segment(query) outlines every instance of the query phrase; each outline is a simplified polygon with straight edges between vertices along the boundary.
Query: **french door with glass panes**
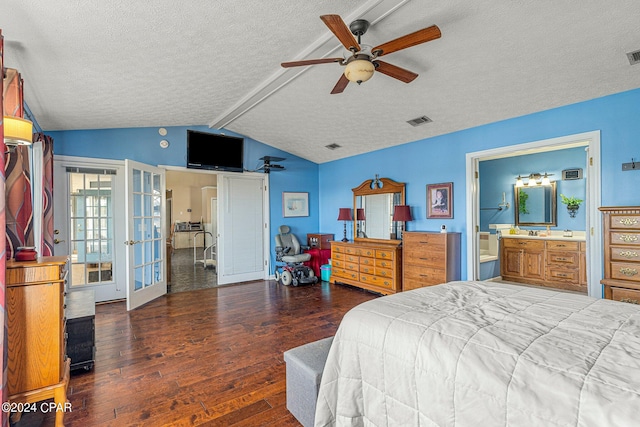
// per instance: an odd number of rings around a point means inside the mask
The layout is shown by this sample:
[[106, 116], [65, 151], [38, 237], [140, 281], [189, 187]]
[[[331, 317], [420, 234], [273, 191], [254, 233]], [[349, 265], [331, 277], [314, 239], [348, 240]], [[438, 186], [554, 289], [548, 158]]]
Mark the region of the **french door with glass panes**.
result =
[[125, 228], [116, 221], [123, 221], [123, 202], [118, 200], [118, 183], [123, 180], [117, 176], [118, 168], [77, 166], [72, 163], [57, 163], [55, 170], [56, 197], [54, 203], [56, 237], [54, 241], [54, 254], [69, 256], [69, 266], [68, 287], [70, 292], [83, 289], [94, 289], [96, 302], [126, 298], [124, 280], [118, 280], [118, 262], [124, 263], [123, 253], [118, 257], [116, 242], [119, 235], [123, 236], [123, 231], [117, 231], [118, 227]]
[[126, 239], [124, 243], [126, 252], [127, 266], [127, 309], [131, 310], [167, 293], [167, 287], [165, 259], [166, 248], [164, 234], [165, 236], [165, 175], [163, 169], [126, 159], [125, 163], [127, 192], [125, 205], [126, 217]]

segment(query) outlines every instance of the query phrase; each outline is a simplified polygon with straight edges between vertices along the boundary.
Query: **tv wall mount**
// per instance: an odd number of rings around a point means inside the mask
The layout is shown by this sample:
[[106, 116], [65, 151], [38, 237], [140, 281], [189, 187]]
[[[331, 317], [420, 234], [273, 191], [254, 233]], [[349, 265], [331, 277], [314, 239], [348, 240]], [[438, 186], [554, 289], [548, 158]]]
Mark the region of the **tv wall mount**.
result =
[[281, 170], [285, 170], [284, 166], [272, 162], [280, 162], [286, 160], [286, 158], [271, 156], [265, 156], [258, 159], [264, 162], [257, 170], [262, 170], [267, 174], [274, 170], [274, 171]]

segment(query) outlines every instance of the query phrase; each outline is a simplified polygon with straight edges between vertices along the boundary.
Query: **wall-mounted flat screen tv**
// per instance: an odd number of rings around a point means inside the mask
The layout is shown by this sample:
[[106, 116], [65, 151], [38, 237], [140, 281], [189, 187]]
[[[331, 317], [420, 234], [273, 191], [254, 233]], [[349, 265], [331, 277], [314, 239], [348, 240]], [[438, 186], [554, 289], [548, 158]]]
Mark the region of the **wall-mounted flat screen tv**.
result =
[[243, 171], [244, 138], [242, 138], [210, 133], [191, 130], [187, 130], [187, 168], [239, 172]]

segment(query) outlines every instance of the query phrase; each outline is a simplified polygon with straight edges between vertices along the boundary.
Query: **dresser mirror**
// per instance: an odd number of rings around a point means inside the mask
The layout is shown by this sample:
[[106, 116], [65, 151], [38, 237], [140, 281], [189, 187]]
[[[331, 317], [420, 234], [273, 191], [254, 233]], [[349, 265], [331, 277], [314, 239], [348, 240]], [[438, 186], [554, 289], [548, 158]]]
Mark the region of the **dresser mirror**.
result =
[[352, 189], [354, 197], [354, 240], [358, 241], [377, 240], [393, 241], [398, 240], [398, 223], [392, 220], [395, 205], [405, 205], [405, 184], [396, 182], [387, 178], [380, 178], [376, 175], [375, 179], [365, 181], [357, 187]]
[[531, 187], [527, 186], [518, 187], [514, 186], [515, 214], [515, 225], [522, 226], [557, 226], [556, 182], [551, 182], [551, 185], [539, 185]]

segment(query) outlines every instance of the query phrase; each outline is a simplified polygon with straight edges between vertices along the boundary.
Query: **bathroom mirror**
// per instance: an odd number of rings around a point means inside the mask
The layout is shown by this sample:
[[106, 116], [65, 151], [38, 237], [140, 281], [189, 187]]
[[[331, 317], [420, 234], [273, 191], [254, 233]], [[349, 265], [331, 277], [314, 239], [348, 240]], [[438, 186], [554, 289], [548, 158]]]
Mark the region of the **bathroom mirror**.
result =
[[557, 226], [556, 182], [551, 182], [551, 185], [528, 187], [530, 186], [514, 187], [515, 213], [515, 225], [522, 226]]
[[387, 178], [379, 178], [365, 181], [359, 186], [352, 189], [354, 197], [354, 240], [360, 241], [373, 240], [383, 240], [388, 241], [397, 240], [397, 223], [392, 221], [394, 206], [405, 204], [405, 184], [396, 182]]

